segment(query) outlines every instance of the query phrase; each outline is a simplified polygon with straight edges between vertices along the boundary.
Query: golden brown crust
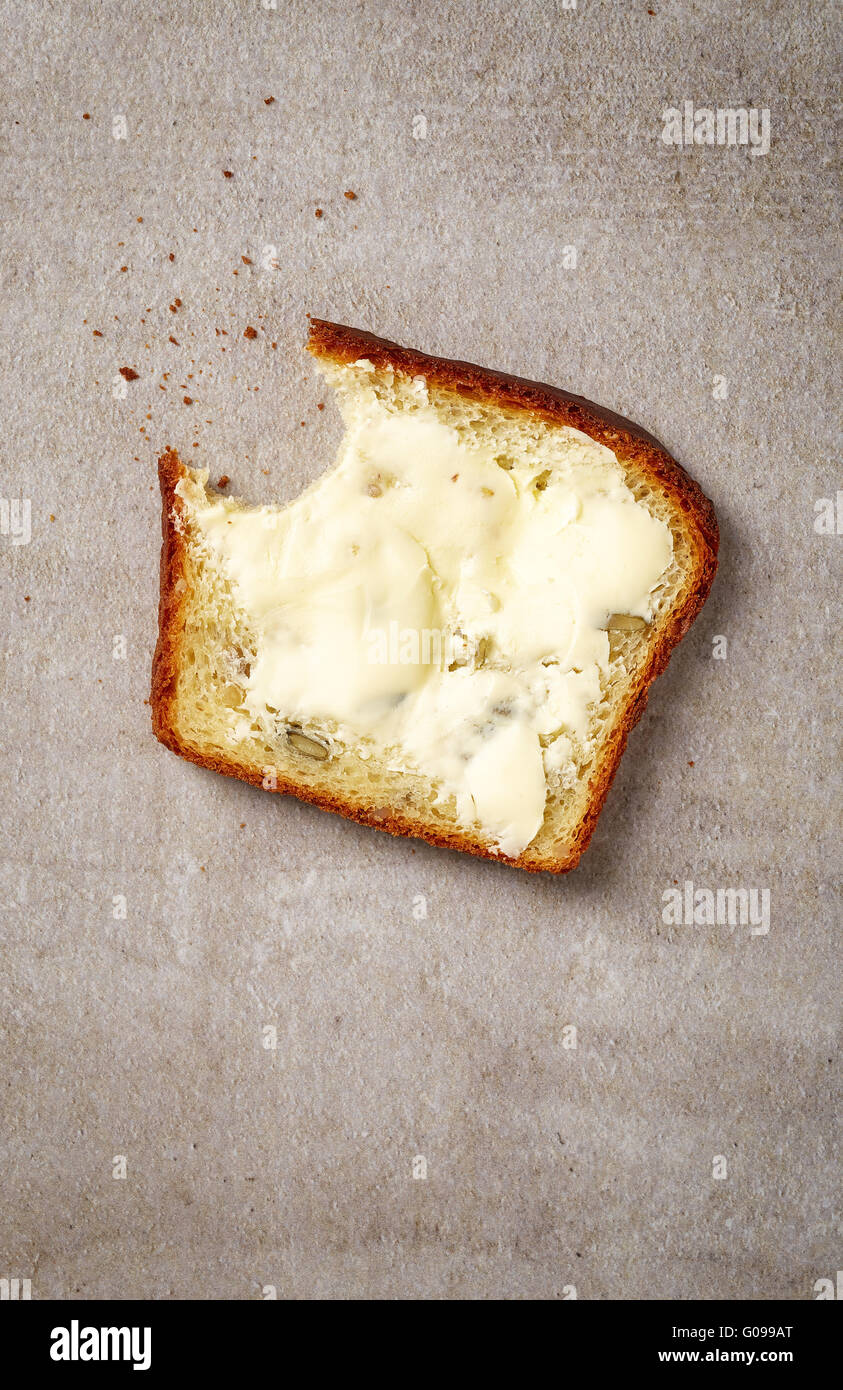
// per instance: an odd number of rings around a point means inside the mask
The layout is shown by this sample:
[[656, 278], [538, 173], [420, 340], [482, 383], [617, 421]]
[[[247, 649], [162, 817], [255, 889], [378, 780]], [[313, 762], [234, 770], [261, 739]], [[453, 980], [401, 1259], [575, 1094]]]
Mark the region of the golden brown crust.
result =
[[[443, 832], [394, 813], [348, 803], [327, 793], [280, 778], [273, 789], [374, 827], [533, 871], [567, 872], [576, 866], [590, 839], [632, 729], [643, 713], [652, 681], [664, 670], [672, 651], [692, 623], [708, 595], [717, 565], [718, 531], [712, 503], [656, 439], [628, 421], [581, 398], [552, 387], [489, 370], [467, 363], [440, 359], [378, 339], [367, 332], [312, 319], [308, 349], [312, 354], [343, 364], [366, 358], [376, 366], [411, 376], [423, 375], [429, 383], [474, 399], [538, 415], [554, 423], [576, 427], [612, 449], [620, 460], [634, 463], [671, 496], [681, 511], [691, 546], [694, 571], [686, 600], [671, 613], [640, 677], [622, 719], [611, 734], [598, 769], [590, 782], [588, 809], [564, 858], [542, 858], [528, 846], [518, 860], [506, 859], [461, 831]], [[177, 526], [182, 504], [174, 489], [186, 471], [175, 451], [168, 448], [159, 460], [163, 536], [158, 641], [154, 658], [151, 697], [153, 728], [158, 739], [173, 751], [199, 765], [262, 786], [262, 772], [191, 748], [183, 742], [171, 718], [188, 594], [185, 542]]]
[[180, 639], [184, 629], [183, 613], [187, 597], [184, 581], [185, 565], [185, 542], [176, 525], [176, 517], [180, 515], [182, 505], [175, 492], [176, 484], [186, 472], [175, 450], [168, 448], [158, 460], [158, 471], [162, 502], [162, 547], [160, 561], [159, 632], [153, 660], [150, 702], [152, 713], [153, 730], [160, 741], [178, 752], [177, 737], [171, 725], [170, 714], [178, 678]]
[[[154, 733], [161, 743], [180, 756], [210, 770], [262, 787], [264, 780], [262, 769], [246, 767], [218, 756], [203, 754], [184, 742], [172, 718], [172, 708], [179, 674], [181, 645], [185, 627], [184, 614], [189, 595], [186, 579], [186, 543], [176, 521], [183, 515], [183, 505], [176, 492], [177, 483], [190, 475], [175, 450], [167, 449], [157, 462], [162, 502], [162, 547], [160, 569], [159, 634], [153, 661], [150, 703]], [[323, 809], [400, 836], [425, 839], [432, 844], [490, 858], [496, 857], [461, 833], [441, 833], [431, 830], [421, 835], [417, 821], [373, 808], [356, 807], [330, 794], [278, 777], [272, 790], [312, 803]]]
[[343, 364], [366, 358], [379, 368], [390, 368], [408, 377], [423, 376], [432, 385], [466, 397], [535, 415], [555, 424], [577, 428], [613, 450], [619, 458], [641, 465], [670, 494], [703, 534], [717, 557], [718, 531], [713, 505], [698, 486], [657, 439], [629, 420], [564, 390], [457, 360], [442, 359], [383, 340], [368, 332], [312, 318], [307, 349], [312, 355]]

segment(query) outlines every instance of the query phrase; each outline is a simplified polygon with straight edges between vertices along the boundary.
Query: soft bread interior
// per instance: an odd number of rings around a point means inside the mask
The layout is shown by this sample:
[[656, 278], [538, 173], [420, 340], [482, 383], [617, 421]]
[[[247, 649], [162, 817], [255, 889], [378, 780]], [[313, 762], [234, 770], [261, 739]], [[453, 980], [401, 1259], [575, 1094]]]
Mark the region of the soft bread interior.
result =
[[[222, 506], [232, 518], [242, 509], [235, 501], [209, 502], [205, 474], [185, 469], [178, 490], [177, 522], [185, 547], [178, 671], [169, 716], [182, 744], [209, 760], [260, 773], [265, 785], [293, 786], [340, 809], [356, 810], [375, 822], [409, 824], [433, 838], [459, 837], [501, 853], [500, 836], [467, 814], [458, 796], [421, 762], [414, 765], [377, 746], [360, 755], [360, 742], [349, 739], [341, 721], [319, 718], [312, 722], [278, 707], [257, 708], [247, 698], [249, 682], [260, 656], [260, 625], [245, 607], [231, 572], [202, 532], [209, 505]], [[584, 732], [565, 731], [565, 757], [546, 759], [546, 799], [542, 822], [526, 847], [518, 846], [519, 862], [535, 866], [563, 863], [575, 842], [603, 759], [622, 722], [660, 632], [685, 595], [694, 569], [686, 521], [671, 494], [654, 484], [644, 468], [621, 460], [619, 470], [632, 497], [668, 529], [672, 545], [670, 558], [649, 593], [647, 619], [608, 620], [607, 659], [599, 666], [599, 682]], [[320, 362], [350, 426], [365, 403], [394, 417], [436, 417], [466, 449], [493, 460], [522, 489], [545, 490], [566, 467], [576, 433], [523, 411], [477, 401], [366, 362], [344, 365]], [[471, 661], [506, 667], [507, 652], [471, 650]]]

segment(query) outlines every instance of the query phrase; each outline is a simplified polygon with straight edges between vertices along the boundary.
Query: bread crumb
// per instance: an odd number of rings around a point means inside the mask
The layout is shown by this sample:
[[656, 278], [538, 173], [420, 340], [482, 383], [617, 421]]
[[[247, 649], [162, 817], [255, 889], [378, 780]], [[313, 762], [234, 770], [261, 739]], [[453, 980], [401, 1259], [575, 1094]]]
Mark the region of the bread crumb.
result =
[[241, 255], [241, 259], [244, 265], [252, 265], [253, 263], [251, 259], [245, 255]]
[[264, 99], [264, 104], [268, 105], [274, 104], [275, 100], [274, 96], [270, 96]]
[[324, 410], [324, 402], [319, 402], [317, 405], [317, 409], [320, 411]]
[[90, 120], [91, 118], [90, 113], [86, 112], [84, 112], [82, 118], [85, 120]]
[[323, 209], [318, 207], [315, 210], [315, 214], [316, 218], [322, 218], [323, 214]]
[[257, 337], [257, 330], [249, 324], [244, 330], [243, 336], [251, 341]]
[[173, 262], [175, 258], [175, 253], [171, 252], [168, 257], [171, 262]]
[[230, 477], [224, 474], [219, 478], [217, 486], [220, 488], [224, 488], [228, 486], [230, 482]]
[[93, 336], [99, 337], [103, 337], [104, 335], [98, 330], [92, 330]]
[[228, 170], [223, 170], [223, 176], [228, 179], [233, 178], [233, 172]]
[[25, 595], [24, 597], [24, 601], [28, 603], [29, 602], [31, 601], [31, 596], [29, 595]]
[[176, 346], [180, 345], [173, 335], [169, 335], [169, 341]]
[[689, 760], [688, 762], [688, 766], [693, 768], [695, 764], [693, 760]]
[[349, 200], [356, 200], [357, 196], [355, 192], [351, 190], [348, 190], [344, 192], [344, 197]]
[[121, 367], [118, 369], [121, 376], [128, 382], [139, 378], [139, 373], [130, 367]]

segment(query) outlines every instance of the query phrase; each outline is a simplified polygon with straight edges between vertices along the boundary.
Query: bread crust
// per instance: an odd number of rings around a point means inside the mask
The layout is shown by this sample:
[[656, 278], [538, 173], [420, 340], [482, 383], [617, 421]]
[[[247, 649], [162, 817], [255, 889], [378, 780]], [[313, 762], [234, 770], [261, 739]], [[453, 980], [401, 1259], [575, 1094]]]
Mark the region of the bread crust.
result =
[[[700, 611], [711, 587], [717, 567], [718, 529], [713, 505], [694, 481], [655, 438], [625, 418], [560, 389], [466, 363], [429, 356], [347, 326], [311, 318], [308, 351], [341, 366], [365, 358], [375, 366], [411, 377], [422, 376], [433, 386], [509, 410], [526, 412], [555, 424], [575, 427], [613, 450], [621, 462], [633, 463], [669, 495], [682, 515], [692, 555], [693, 571], [685, 600], [668, 617], [631, 694], [624, 714], [614, 727], [589, 784], [589, 803], [572, 842], [560, 858], [542, 857], [528, 846], [518, 859], [507, 859], [462, 831], [450, 832], [371, 807], [356, 806], [325, 792], [279, 777], [273, 789], [395, 835], [412, 837], [533, 872], [565, 873], [576, 867], [589, 842], [624, 751], [629, 733], [644, 713], [651, 684], [665, 668], [673, 650]], [[173, 718], [188, 591], [186, 542], [182, 533], [183, 506], [175, 487], [188, 473], [175, 450], [167, 448], [157, 463], [162, 501], [162, 541], [158, 640], [153, 661], [151, 699], [153, 730], [164, 746], [199, 765], [262, 787], [262, 770], [197, 751], [184, 743]]]

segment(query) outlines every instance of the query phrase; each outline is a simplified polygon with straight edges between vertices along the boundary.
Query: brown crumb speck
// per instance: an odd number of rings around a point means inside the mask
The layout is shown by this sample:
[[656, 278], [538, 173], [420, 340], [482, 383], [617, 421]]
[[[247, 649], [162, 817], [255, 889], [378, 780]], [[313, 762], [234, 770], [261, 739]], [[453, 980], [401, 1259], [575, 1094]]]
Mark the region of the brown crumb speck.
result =
[[99, 337], [103, 337], [104, 335], [98, 330], [92, 330], [93, 337], [94, 336]]
[[225, 488], [229, 485], [230, 481], [230, 476], [223, 474], [219, 479], [217, 484], [219, 488]]
[[229, 170], [223, 170], [223, 176], [228, 179], [233, 178], [233, 172]]
[[257, 330], [249, 324], [244, 330], [243, 336], [251, 341], [257, 337]]
[[357, 196], [355, 192], [351, 190], [347, 190], [344, 194], [345, 198], [352, 201], [356, 200]]
[[688, 762], [688, 766], [693, 768], [695, 764], [693, 760], [689, 760]]
[[130, 367], [120, 367], [119, 370], [120, 375], [128, 382], [139, 378], [139, 373]]
[[315, 210], [315, 214], [316, 218], [322, 218], [323, 214], [323, 209], [318, 207]]
[[241, 255], [241, 259], [244, 265], [252, 265], [253, 263], [251, 259], [245, 255]]
[[264, 99], [264, 104], [269, 105], [274, 104], [275, 100], [274, 96], [270, 96]]
[[317, 405], [317, 409], [320, 411], [324, 410], [324, 402], [319, 402]]
[[90, 120], [91, 118], [90, 113], [86, 112], [84, 112], [82, 118], [85, 120]]
[[176, 346], [180, 345], [177, 339], [173, 335], [169, 335], [169, 341]]
[[184, 404], [189, 405], [193, 405], [193, 398], [192, 398], [186, 394], [183, 399]]
[[175, 258], [175, 254], [171, 252], [169, 255], [168, 259], [172, 262], [174, 262]]
[[124, 265], [120, 267], [121, 272], [127, 272], [128, 270], [128, 265]]

